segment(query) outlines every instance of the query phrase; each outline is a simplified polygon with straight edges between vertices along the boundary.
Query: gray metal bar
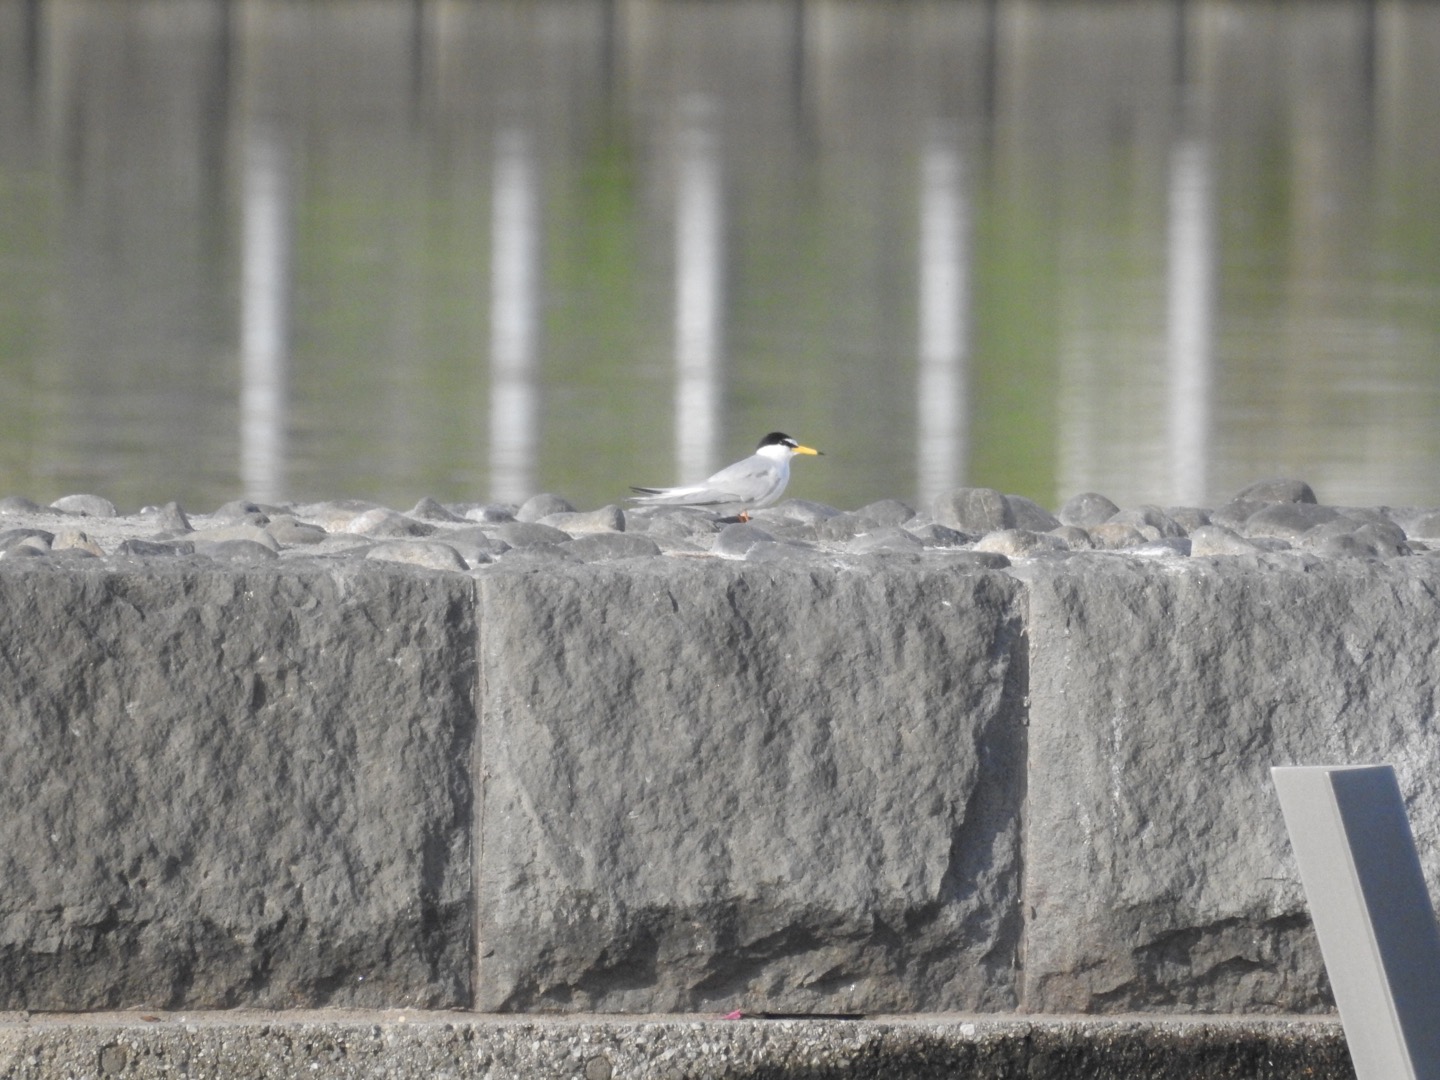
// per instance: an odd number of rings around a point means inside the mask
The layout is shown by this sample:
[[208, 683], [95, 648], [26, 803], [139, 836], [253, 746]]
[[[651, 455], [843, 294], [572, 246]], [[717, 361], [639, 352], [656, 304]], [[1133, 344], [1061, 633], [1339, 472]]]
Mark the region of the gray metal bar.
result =
[[1275, 767], [1272, 772], [1358, 1080], [1440, 1080], [1440, 935], [1393, 768], [1389, 766]]

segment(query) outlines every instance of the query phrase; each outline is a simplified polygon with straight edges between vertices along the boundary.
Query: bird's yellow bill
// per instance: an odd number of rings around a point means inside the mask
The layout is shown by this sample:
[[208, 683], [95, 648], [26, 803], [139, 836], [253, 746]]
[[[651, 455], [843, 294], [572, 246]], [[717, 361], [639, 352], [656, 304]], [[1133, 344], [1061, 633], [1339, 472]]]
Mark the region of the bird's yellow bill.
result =
[[794, 453], [799, 454], [817, 456], [823, 456], [824, 453], [808, 446], [798, 445], [793, 448]]

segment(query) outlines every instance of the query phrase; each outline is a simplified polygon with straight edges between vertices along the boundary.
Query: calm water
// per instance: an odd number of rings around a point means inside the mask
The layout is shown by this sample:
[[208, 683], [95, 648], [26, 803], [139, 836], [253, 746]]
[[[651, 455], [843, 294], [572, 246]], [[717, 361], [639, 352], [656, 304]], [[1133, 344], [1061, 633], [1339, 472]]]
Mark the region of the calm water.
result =
[[778, 427], [828, 452], [798, 463], [790, 493], [850, 508], [881, 497], [919, 498], [956, 484], [995, 486], [1053, 505], [1084, 489], [1124, 502], [1212, 504], [1263, 475], [1302, 476], [1329, 502], [1440, 505], [1440, 5], [1427, 3], [991, 0], [533, 0], [339, 0], [0, 0], [0, 494], [100, 493], [128, 509], [173, 498], [200, 511], [232, 498], [368, 498], [404, 509], [421, 496], [512, 499], [551, 489], [584, 506], [616, 501], [628, 486], [702, 477]]

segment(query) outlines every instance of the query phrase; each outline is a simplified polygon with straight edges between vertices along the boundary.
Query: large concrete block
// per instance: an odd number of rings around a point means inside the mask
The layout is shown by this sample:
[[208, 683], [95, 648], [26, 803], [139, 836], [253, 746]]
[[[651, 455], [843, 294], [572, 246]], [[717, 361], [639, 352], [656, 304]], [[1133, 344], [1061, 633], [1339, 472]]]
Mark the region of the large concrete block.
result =
[[1436, 714], [1440, 680], [1440, 561], [1429, 558], [1329, 561], [1286, 555], [1149, 562], [1117, 556], [1038, 566], [1031, 570], [1031, 716], [1026, 845], [1027, 930], [1025, 1007], [1034, 1011], [1204, 1010], [1244, 1012], [1329, 1010], [1331, 997], [1268, 769], [1273, 765], [1390, 762], [1397, 767], [1430, 879], [1440, 870], [1440, 739]]
[[0, 1008], [56, 1009], [401, 1004], [467, 1006], [471, 974], [470, 757], [475, 673], [473, 585], [467, 578], [356, 563], [306, 569], [233, 570], [182, 561], [125, 569], [55, 568], [37, 560], [6, 560], [0, 578]]
[[830, 1011], [1003, 1009], [1017, 1002], [1019, 825], [1024, 753], [1022, 591], [1008, 576], [873, 562], [862, 569], [657, 560], [650, 563], [489, 576], [480, 584], [482, 682], [478, 1004], [481, 1009], [668, 1010], [751, 1008]]

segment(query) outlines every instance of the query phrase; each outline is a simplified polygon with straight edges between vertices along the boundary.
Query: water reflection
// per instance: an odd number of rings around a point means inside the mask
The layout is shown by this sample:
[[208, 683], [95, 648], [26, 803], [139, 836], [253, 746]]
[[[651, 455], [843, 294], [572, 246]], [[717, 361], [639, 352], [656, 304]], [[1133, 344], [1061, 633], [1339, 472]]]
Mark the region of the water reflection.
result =
[[125, 503], [359, 495], [402, 506], [421, 496], [516, 499], [546, 488], [588, 505], [619, 499], [628, 485], [700, 477], [778, 427], [828, 451], [791, 491], [842, 506], [983, 483], [1055, 503], [1084, 488], [1124, 502], [1212, 503], [1261, 474], [1300, 474], [1334, 502], [1439, 503], [1440, 119], [1440, 9], [1417, 1], [1328, 0], [1257, 7], [1216, 0], [1032, 3], [1027, 0], [804, 0], [683, 6], [658, 0], [513, 2], [355, 0], [341, 8], [263, 0], [0, 0], [0, 491], [47, 497], [87, 487]]
[[536, 492], [535, 456], [538, 439], [538, 346], [540, 311], [538, 179], [527, 135], [517, 129], [502, 129], [496, 141], [492, 219], [490, 372], [490, 490], [494, 499], [520, 502]]
[[1181, 139], [1174, 148], [1170, 168], [1167, 279], [1167, 345], [1169, 376], [1169, 407], [1168, 411], [1170, 486], [1176, 504], [1202, 506], [1210, 490], [1207, 466], [1213, 433], [1211, 427], [1213, 368], [1214, 277], [1213, 226], [1210, 192], [1211, 186], [1207, 148], [1197, 139]]
[[962, 164], [956, 137], [948, 131], [935, 131], [922, 149], [919, 236], [919, 354], [917, 420], [918, 493], [923, 500], [960, 485], [966, 476], [967, 402], [966, 368], [969, 333], [969, 275], [970, 211], [964, 196]]
[[272, 127], [257, 123], [248, 127], [245, 149], [241, 342], [240, 453], [239, 472], [244, 496], [265, 503], [284, 498], [288, 416], [287, 375], [290, 325], [292, 218], [285, 148]]
[[678, 483], [709, 476], [719, 465], [719, 442], [723, 403], [721, 392], [722, 369], [723, 287], [725, 261], [722, 192], [718, 148], [709, 115], [715, 106], [704, 98], [696, 96], [682, 103], [682, 125], [676, 137], [675, 226], [675, 451]]

